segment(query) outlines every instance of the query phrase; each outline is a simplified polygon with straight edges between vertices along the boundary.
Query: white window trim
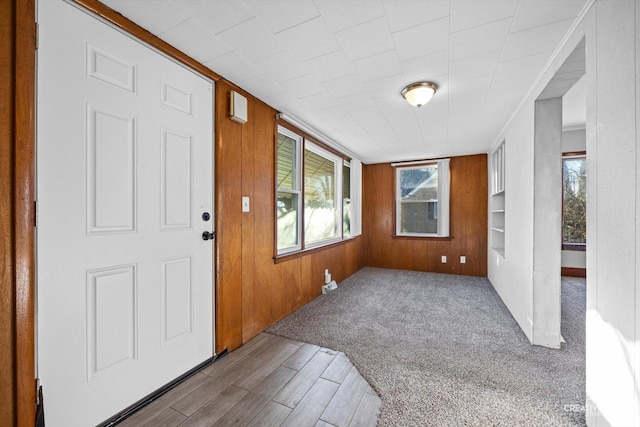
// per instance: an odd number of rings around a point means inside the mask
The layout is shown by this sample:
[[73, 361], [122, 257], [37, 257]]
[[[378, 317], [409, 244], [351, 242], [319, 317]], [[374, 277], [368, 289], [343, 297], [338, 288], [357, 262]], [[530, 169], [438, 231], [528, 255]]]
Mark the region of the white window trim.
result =
[[[278, 249], [276, 246], [276, 258], [292, 254], [299, 253], [352, 239], [362, 234], [362, 184], [362, 163], [358, 160], [353, 158], [349, 161], [338, 155], [310, 141], [294, 131], [278, 124], [277, 132], [296, 140], [296, 170], [297, 190], [283, 189], [277, 188], [277, 181], [275, 192], [276, 201], [278, 192], [286, 192], [298, 195], [298, 209], [299, 215], [297, 224], [299, 240], [298, 245]], [[305, 148], [334, 162], [334, 171], [336, 178], [334, 192], [336, 199], [336, 223], [338, 236], [307, 244], [304, 240], [305, 211], [304, 194], [304, 152]], [[351, 231], [349, 236], [344, 235], [343, 225], [342, 168], [343, 164], [350, 166], [351, 180]], [[277, 204], [275, 230], [277, 243]]]
[[[343, 239], [351, 237], [351, 229], [349, 232], [349, 236], [345, 236], [344, 223], [344, 214], [345, 216], [344, 207], [344, 196], [341, 200], [341, 204], [343, 208], [341, 225], [342, 231], [342, 237]], [[343, 171], [341, 177], [344, 183], [344, 167], [348, 168], [350, 177], [351, 179], [351, 162], [347, 160], [343, 160]], [[351, 206], [351, 196], [353, 188], [353, 184], [350, 184], [349, 193], [349, 209], [350, 219], [353, 213], [353, 210]], [[342, 185], [340, 188], [342, 189]]]
[[351, 229], [350, 238], [356, 237], [362, 234], [362, 163], [356, 159], [352, 159], [350, 163], [351, 175], [350, 177], [351, 181]]
[[[450, 169], [449, 167], [450, 159], [441, 159], [437, 161], [414, 166], [401, 166], [399, 163], [396, 167], [396, 235], [406, 237], [450, 237]], [[401, 202], [400, 175], [402, 171], [410, 170], [421, 169], [430, 164], [437, 164], [438, 172], [438, 207], [437, 211], [438, 219], [437, 227], [438, 227], [437, 233], [414, 233], [401, 231], [401, 217], [400, 212], [402, 203], [412, 203], [410, 202]], [[446, 176], [446, 180], [441, 178]], [[422, 203], [427, 201], [419, 201]]]
[[[304, 247], [310, 249], [338, 242], [343, 240], [342, 225], [343, 218], [342, 213], [342, 172], [343, 158], [336, 155], [306, 140], [303, 148], [312, 152], [333, 162], [334, 164], [334, 174], [335, 178], [333, 191], [334, 195], [334, 200], [336, 207], [335, 220], [336, 226], [334, 230], [337, 236], [309, 243], [305, 239]], [[306, 211], [304, 200], [302, 206]], [[300, 222], [304, 224], [305, 218]], [[302, 164], [304, 168], [304, 159]], [[304, 237], [306, 238], [306, 232]]]
[[[296, 144], [295, 151], [296, 155], [294, 161], [294, 169], [295, 173], [294, 180], [294, 189], [289, 189], [277, 187], [277, 181], [276, 184], [276, 201], [278, 192], [294, 194], [298, 195], [297, 212], [298, 212], [297, 229], [298, 243], [294, 245], [283, 248], [276, 248], [277, 254], [282, 255], [302, 250], [302, 221], [299, 219], [303, 217], [304, 204], [302, 199], [303, 195], [302, 186], [302, 159], [303, 137], [282, 126], [278, 126], [278, 133], [286, 136], [294, 140]], [[276, 219], [276, 234], [277, 232], [277, 204], [275, 213]], [[277, 162], [276, 164], [276, 176], [277, 174]]]

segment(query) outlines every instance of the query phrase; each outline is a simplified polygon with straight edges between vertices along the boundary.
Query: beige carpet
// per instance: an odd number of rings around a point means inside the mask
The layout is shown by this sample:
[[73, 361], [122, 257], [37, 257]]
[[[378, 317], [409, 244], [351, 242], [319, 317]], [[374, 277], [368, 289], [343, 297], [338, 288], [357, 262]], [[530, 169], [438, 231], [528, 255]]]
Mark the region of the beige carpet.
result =
[[527, 426], [584, 425], [584, 412], [570, 410], [584, 404], [584, 312], [585, 303], [584, 280], [563, 281], [563, 336], [567, 342], [559, 351], [531, 345], [501, 301], [486, 278], [447, 275], [431, 273], [365, 268], [341, 283], [338, 290], [317, 298], [270, 328], [268, 332], [344, 352], [384, 400], [379, 426], [447, 426], [464, 425]]

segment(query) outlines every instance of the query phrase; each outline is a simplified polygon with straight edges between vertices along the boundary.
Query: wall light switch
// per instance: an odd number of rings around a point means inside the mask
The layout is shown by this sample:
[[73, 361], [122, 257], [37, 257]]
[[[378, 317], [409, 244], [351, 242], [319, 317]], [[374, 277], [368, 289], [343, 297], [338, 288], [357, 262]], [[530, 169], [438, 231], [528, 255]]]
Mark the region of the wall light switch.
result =
[[460, 262], [461, 264], [465, 264], [466, 262], [466, 256], [460, 256]]
[[242, 212], [250, 212], [250, 198], [246, 196], [243, 196], [242, 199]]
[[446, 263], [447, 261], [447, 257], [443, 255], [442, 257], [441, 255], [441, 261], [442, 263]]

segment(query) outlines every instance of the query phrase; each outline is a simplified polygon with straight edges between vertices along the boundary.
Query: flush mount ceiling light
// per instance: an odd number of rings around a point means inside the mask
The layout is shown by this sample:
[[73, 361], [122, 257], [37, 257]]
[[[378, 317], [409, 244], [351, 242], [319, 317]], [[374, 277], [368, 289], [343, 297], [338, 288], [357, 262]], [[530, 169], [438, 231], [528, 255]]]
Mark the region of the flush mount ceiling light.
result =
[[407, 85], [401, 92], [401, 94], [410, 105], [420, 107], [429, 102], [438, 89], [438, 85], [436, 83], [427, 81], [417, 82]]

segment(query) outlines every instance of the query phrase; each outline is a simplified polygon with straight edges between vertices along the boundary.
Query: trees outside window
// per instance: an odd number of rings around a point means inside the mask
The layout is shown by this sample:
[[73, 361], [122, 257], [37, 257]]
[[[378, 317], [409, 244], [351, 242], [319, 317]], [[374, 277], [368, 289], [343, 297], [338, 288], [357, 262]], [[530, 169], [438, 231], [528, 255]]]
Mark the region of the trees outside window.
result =
[[563, 162], [563, 245], [586, 245], [586, 179], [587, 175], [586, 166], [586, 156], [565, 156]]

